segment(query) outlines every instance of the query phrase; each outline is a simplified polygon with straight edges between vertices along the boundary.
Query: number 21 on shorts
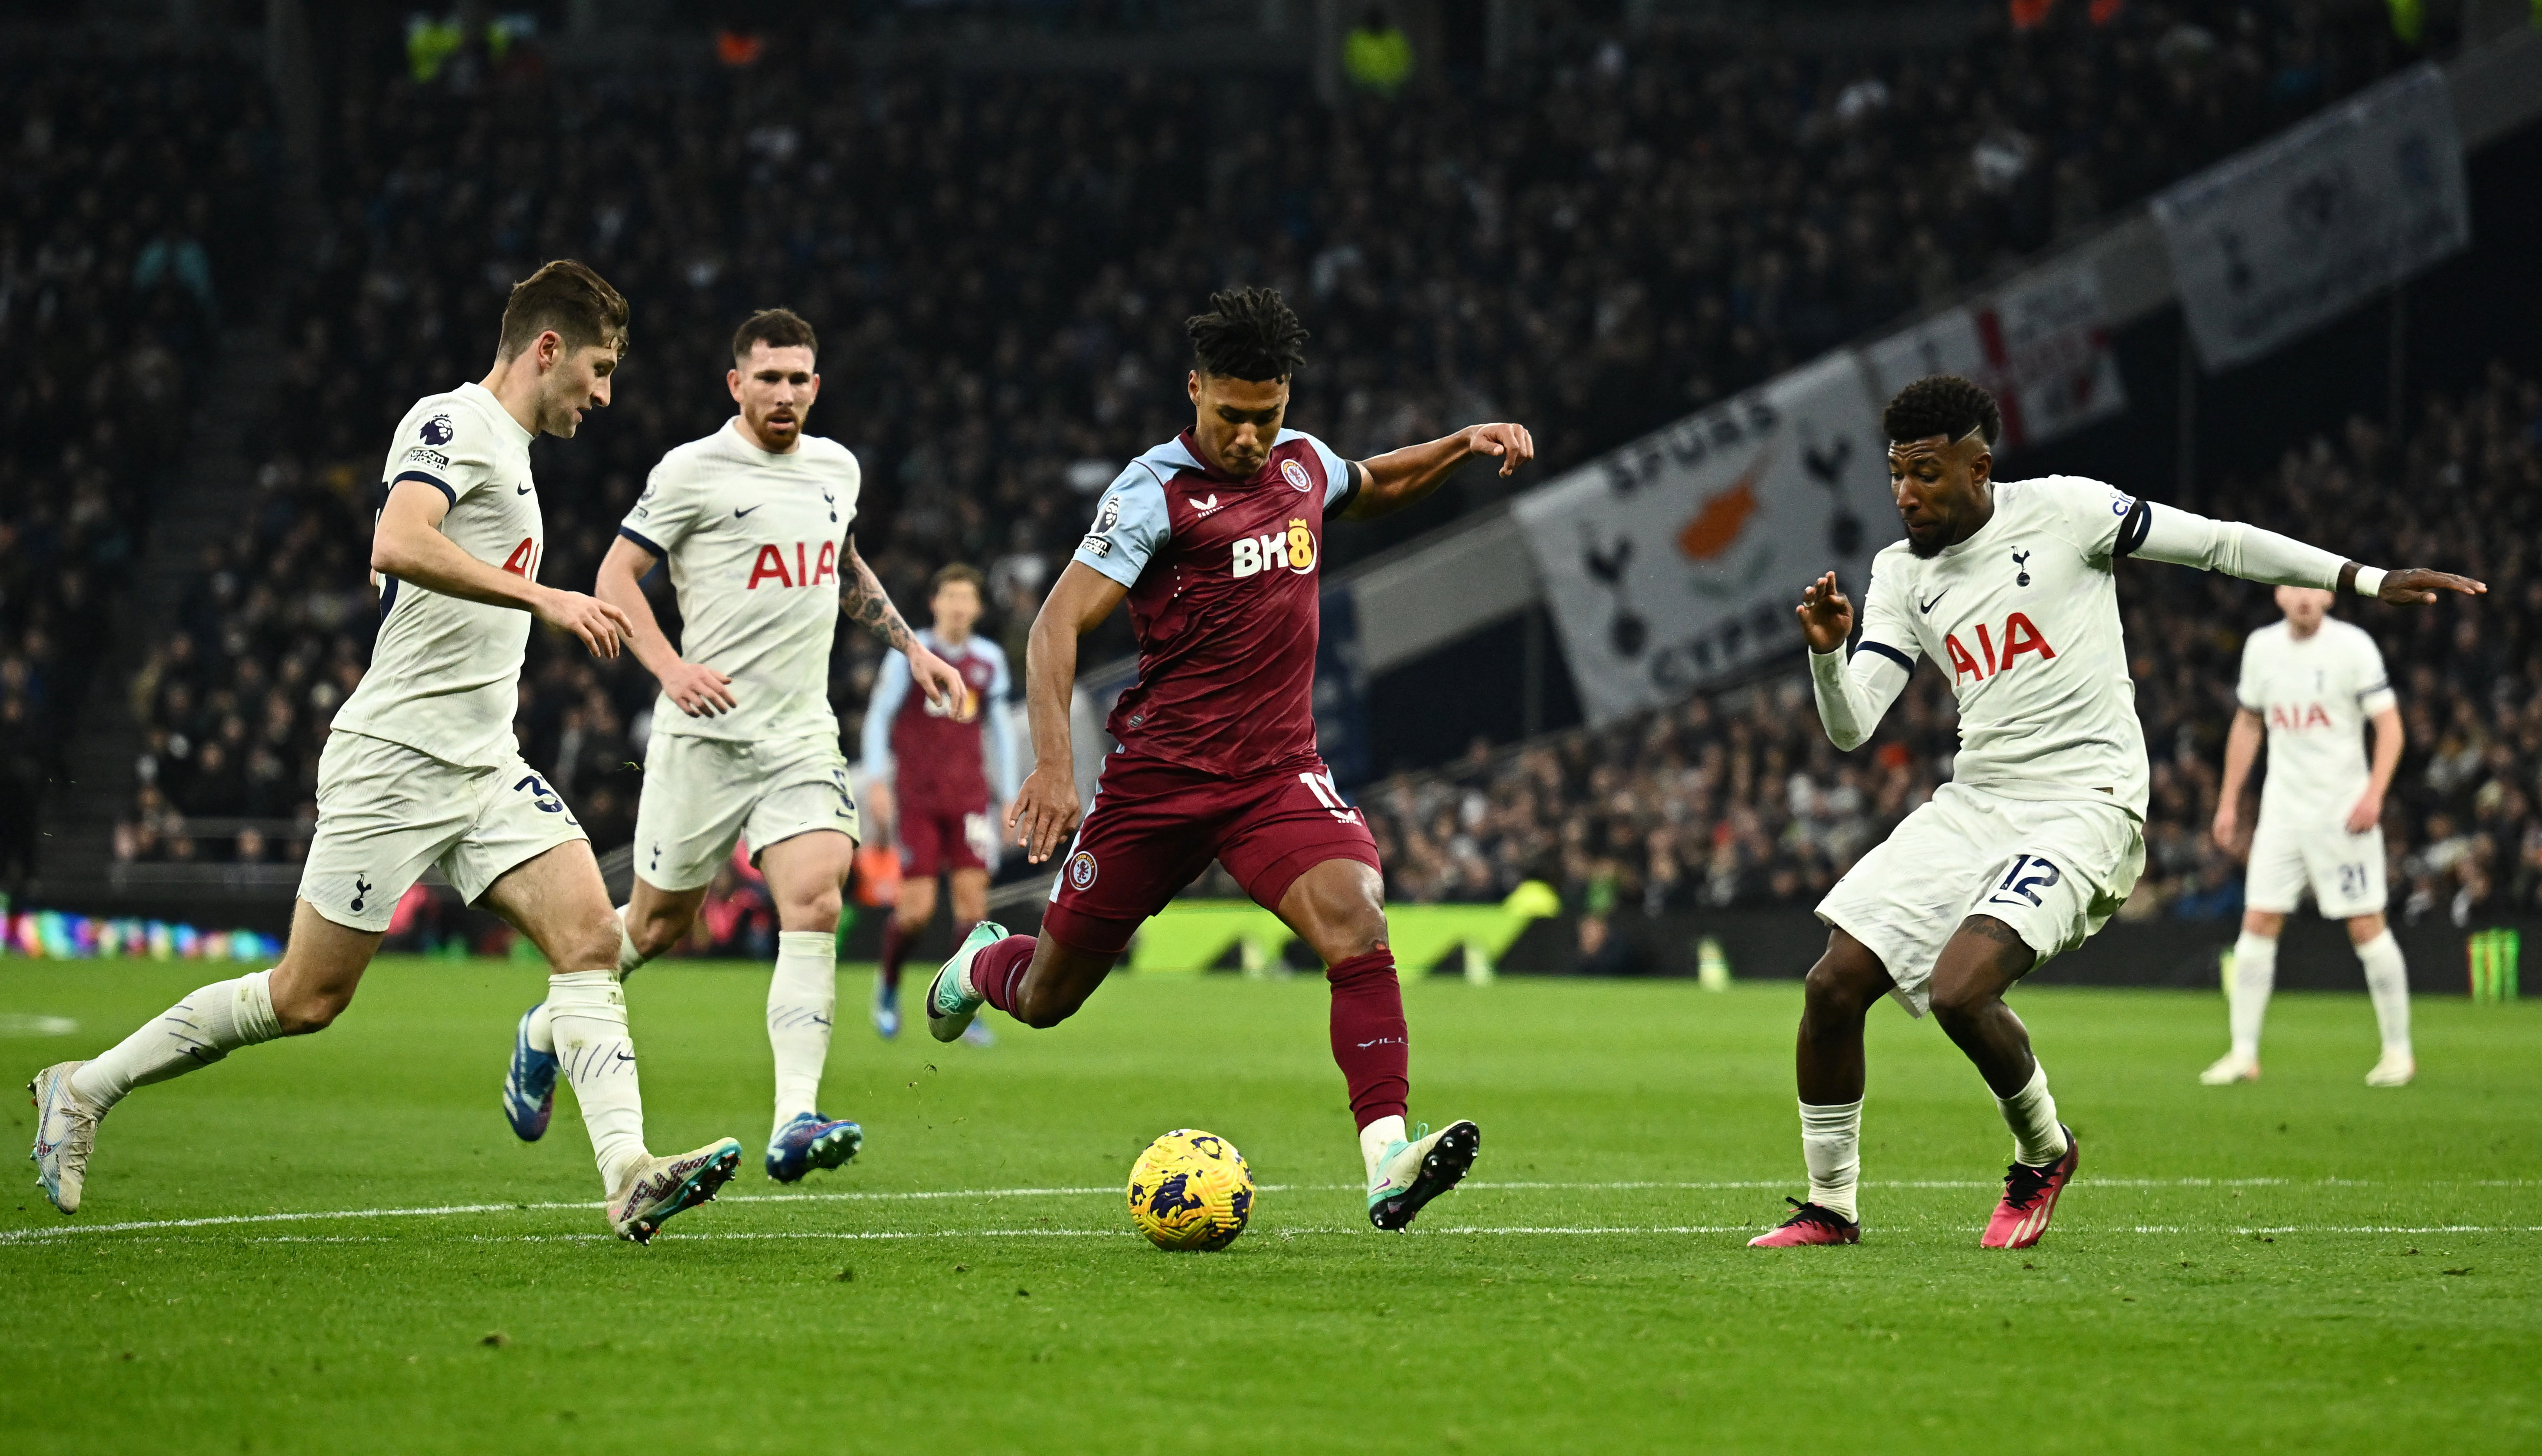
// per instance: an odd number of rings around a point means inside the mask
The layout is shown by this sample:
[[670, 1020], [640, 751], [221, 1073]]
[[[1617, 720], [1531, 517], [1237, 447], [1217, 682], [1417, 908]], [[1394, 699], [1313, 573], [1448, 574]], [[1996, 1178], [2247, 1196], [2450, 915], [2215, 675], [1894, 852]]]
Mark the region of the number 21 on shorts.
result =
[[2016, 857], [2007, 873], [1988, 899], [1988, 903], [2044, 905], [2038, 890], [2056, 885], [2061, 881], [2061, 872], [2051, 862], [2038, 855], [2023, 854]]

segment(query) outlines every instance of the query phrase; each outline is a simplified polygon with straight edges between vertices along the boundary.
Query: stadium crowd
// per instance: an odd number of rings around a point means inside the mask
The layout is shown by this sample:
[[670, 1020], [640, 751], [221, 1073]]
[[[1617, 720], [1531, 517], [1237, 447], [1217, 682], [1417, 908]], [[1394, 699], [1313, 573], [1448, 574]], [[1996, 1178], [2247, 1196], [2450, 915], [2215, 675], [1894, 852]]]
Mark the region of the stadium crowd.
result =
[[[1957, 722], [1942, 673], [1924, 662], [1871, 745], [1837, 756], [1822, 733], [1804, 677], [1703, 696], [1598, 730], [1583, 729], [1494, 755], [1485, 746], [1452, 769], [1386, 780], [1362, 795], [1398, 900], [1497, 899], [1529, 878], [1557, 885], [1570, 905], [1599, 912], [1810, 903], [1947, 776]], [[2400, 698], [2408, 744], [2384, 810], [2394, 913], [2407, 920], [2542, 909], [2542, 584], [2532, 572], [2542, 529], [2542, 383], [2500, 368], [2468, 398], [2432, 398], [2405, 449], [2364, 420], [2290, 449], [2268, 479], [2223, 482], [2206, 509], [2301, 536], [2321, 536], [2320, 522], [2349, 523], [2339, 548], [2372, 562], [2444, 565], [2499, 584], [2493, 596], [2414, 611], [2344, 599], [2334, 611], [2375, 634]], [[2244, 633], [2279, 619], [2268, 588], [2176, 568], [2138, 564], [2119, 572], [2124, 622], [2153, 769], [2145, 873], [2124, 916], [2232, 917], [2241, 910], [2241, 864], [2210, 839]], [[2415, 502], [2406, 514], [2381, 505], [2399, 498]]]
[[32, 875], [44, 790], [110, 640], [112, 600], [127, 579], [157, 502], [184, 461], [194, 409], [224, 322], [262, 289], [257, 219], [275, 173], [275, 137], [258, 75], [208, 51], [100, 52], [31, 39], [0, 52], [0, 891], [13, 890]]
[[[2096, 26], [2071, 7], [2039, 31], [1993, 31], [1959, 52], [1810, 59], [1659, 26], [1633, 38], [1548, 7], [1539, 64], [1506, 86], [1302, 108], [1274, 81], [876, 74], [844, 55], [764, 48], [748, 67], [649, 76], [565, 72], [518, 44], [500, 58], [346, 88], [330, 132], [328, 226], [291, 303], [289, 375], [256, 436], [268, 444], [253, 513], [233, 540], [205, 543], [192, 607], [133, 686], [153, 745], [120, 852], [128, 857], [290, 855], [288, 834], [189, 835], [185, 817], [309, 817], [317, 741], [364, 662], [372, 621], [360, 557], [386, 432], [414, 397], [481, 375], [504, 289], [547, 256], [590, 261], [635, 302], [634, 344], [612, 408], [538, 456], [552, 581], [586, 582], [656, 457], [725, 419], [722, 344], [748, 309], [785, 301], [824, 329], [825, 397], [812, 427], [851, 443], [866, 467], [859, 544], [906, 610], [945, 560], [983, 565], [1009, 653], [1118, 463], [1184, 424], [1182, 315], [1228, 278], [1276, 282], [1318, 334], [1291, 418], [1360, 455], [1494, 415], [1533, 421], [1546, 469], [1561, 469], [1957, 286], [2374, 78], [2404, 58], [2371, 6], [2138, 4]], [[523, 684], [522, 735], [606, 848], [627, 836], [653, 686], [632, 660], [602, 666], [539, 635]], [[851, 734], [880, 650], [844, 632], [833, 690]], [[1472, 496], [1333, 541], [1334, 566], [1475, 502]]]

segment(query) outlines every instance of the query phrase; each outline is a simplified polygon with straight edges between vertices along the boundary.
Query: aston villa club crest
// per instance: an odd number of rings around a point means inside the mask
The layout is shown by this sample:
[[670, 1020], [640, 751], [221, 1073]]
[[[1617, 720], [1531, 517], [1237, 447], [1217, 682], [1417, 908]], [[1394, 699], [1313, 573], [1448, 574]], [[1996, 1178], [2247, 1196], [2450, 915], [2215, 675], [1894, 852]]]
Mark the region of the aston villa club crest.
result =
[[1283, 462], [1281, 470], [1282, 477], [1299, 493], [1310, 493], [1312, 488], [1309, 475], [1301, 462], [1295, 459], [1290, 459]]

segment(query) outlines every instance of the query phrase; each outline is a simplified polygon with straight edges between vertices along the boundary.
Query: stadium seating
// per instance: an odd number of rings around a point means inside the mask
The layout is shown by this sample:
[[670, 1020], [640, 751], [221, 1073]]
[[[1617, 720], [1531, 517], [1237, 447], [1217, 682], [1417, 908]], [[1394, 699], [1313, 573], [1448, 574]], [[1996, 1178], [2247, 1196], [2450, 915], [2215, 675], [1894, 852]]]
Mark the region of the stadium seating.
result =
[[[416, 395], [482, 374], [504, 288], [546, 256], [582, 256], [631, 295], [635, 343], [613, 408], [572, 444], [539, 448], [551, 582], [586, 582], [655, 457], [724, 419], [722, 342], [749, 308], [789, 302], [824, 330], [825, 398], [813, 425], [857, 447], [867, 471], [859, 541], [904, 606], [943, 560], [983, 564], [1009, 651], [1117, 463], [1181, 425], [1182, 315], [1227, 279], [1270, 279], [1291, 292], [1319, 336], [1293, 417], [1353, 453], [1371, 453], [1492, 414], [1534, 421], [1547, 469], [1561, 468], [1951, 289], [2375, 77], [2399, 59], [2371, 16], [2299, 10], [2210, 30], [2164, 6], [2131, 6], [2104, 27], [2071, 16], [2043, 32], [1988, 34], [1964, 51], [1813, 61], [1660, 27], [1641, 38], [1556, 19], [1525, 82], [1328, 112], [1258, 91], [1212, 99], [1184, 80], [878, 74], [768, 52], [750, 69], [636, 80], [547, 70], [524, 50], [494, 71], [348, 89], [317, 269], [292, 300], [289, 376], [259, 438], [271, 442], [252, 522], [205, 549], [193, 610], [134, 689], [157, 750], [117, 851], [127, 857], [290, 857], [309, 817], [316, 743], [366, 655], [369, 621], [358, 552], [386, 431]], [[540, 638], [525, 676], [521, 728], [530, 761], [553, 771], [604, 848], [627, 837], [652, 684], [631, 661], [604, 666]], [[852, 733], [878, 650], [844, 633], [834, 692]], [[1366, 530], [1334, 543], [1333, 564], [1393, 538]]]
[[[1560, 885], [1570, 906], [1598, 911], [1810, 902], [1947, 776], [1956, 720], [1945, 682], [1927, 663], [1866, 750], [1838, 758], [1820, 731], [1805, 679], [1793, 676], [1733, 693], [1707, 695], [1601, 731], [1577, 731], [1371, 787], [1364, 796], [1397, 900], [1498, 899], [1527, 877]], [[2499, 368], [2469, 397], [2431, 399], [2405, 450], [2360, 419], [2341, 435], [2292, 444], [2273, 476], [2220, 482], [2207, 510], [2317, 538], [2325, 521], [2352, 523], [2342, 548], [2391, 564], [2441, 564], [2506, 585], [2481, 602], [2411, 613], [2349, 600], [2336, 610], [2376, 635], [2400, 697], [2409, 743], [2385, 809], [2394, 913], [2405, 920], [2542, 909], [2542, 585], [2531, 577], [2533, 545], [2542, 529], [2542, 383]], [[2121, 598], [2153, 770], [2146, 875], [2123, 914], [2226, 917], [2240, 912], [2241, 868], [2209, 840], [2243, 634], [2278, 619], [2267, 588], [2162, 566], [2138, 565], [2120, 572]], [[2416, 503], [2406, 517], [2376, 503], [2402, 497]]]
[[0, 153], [0, 891], [15, 890], [33, 872], [40, 804], [111, 640], [118, 598], [160, 497], [186, 461], [193, 408], [222, 328], [261, 291], [259, 200], [269, 189], [274, 141], [258, 74], [213, 51], [98, 52], [76, 41], [22, 37], [0, 51], [0, 92], [11, 99]]

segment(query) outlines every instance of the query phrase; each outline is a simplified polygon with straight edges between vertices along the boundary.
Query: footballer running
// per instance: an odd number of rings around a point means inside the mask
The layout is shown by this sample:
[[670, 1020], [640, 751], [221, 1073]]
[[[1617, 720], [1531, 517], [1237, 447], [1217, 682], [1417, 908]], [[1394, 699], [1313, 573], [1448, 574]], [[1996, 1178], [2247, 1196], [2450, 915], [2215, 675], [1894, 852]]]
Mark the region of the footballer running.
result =
[[[694, 922], [715, 871], [744, 839], [775, 899], [781, 933], [765, 1013], [775, 1069], [774, 1118], [763, 1166], [781, 1184], [847, 1163], [862, 1144], [859, 1123], [826, 1116], [815, 1106], [834, 1022], [836, 927], [860, 826], [827, 687], [835, 625], [843, 611], [905, 655], [927, 694], [943, 700], [964, 690], [963, 679], [917, 641], [855, 547], [853, 531], [860, 482], [860, 463], [846, 446], [802, 431], [819, 390], [814, 330], [789, 310], [756, 312], [735, 331], [725, 382], [738, 413], [712, 435], [672, 448], [656, 466], [599, 569], [596, 595], [623, 614], [632, 651], [659, 682], [636, 819], [632, 899], [615, 915], [613, 969], [619, 979], [675, 946]], [[553, 1000], [523, 1014], [503, 1093], [505, 1114], [519, 1138], [536, 1141], [548, 1127], [562, 1036]], [[677, 648], [664, 635], [638, 582], [665, 560], [684, 625]]]
[[[927, 1001], [931, 1033], [942, 1041], [960, 1035], [984, 1003], [1039, 1029], [1071, 1017], [1102, 981], [1139, 927], [1216, 860], [1323, 959], [1331, 988], [1330, 1040], [1359, 1129], [1371, 1222], [1397, 1230], [1466, 1174], [1480, 1142], [1472, 1121], [1407, 1131], [1408, 1052], [1400, 993], [1386, 933], [1379, 859], [1363, 814], [1339, 794], [1317, 751], [1311, 705], [1323, 527], [1328, 518], [1373, 519], [1420, 501], [1470, 457], [1496, 457], [1505, 477], [1534, 455], [1531, 434], [1517, 423], [1487, 423], [1360, 462], [1346, 461], [1316, 437], [1281, 427], [1308, 334], [1276, 290], [1238, 287], [1212, 295], [1209, 311], [1186, 321], [1196, 358], [1187, 380], [1194, 426], [1133, 461], [1104, 494], [1091, 530], [1042, 605], [1028, 639], [1027, 711], [1035, 761], [1009, 814], [1009, 828], [1037, 865], [1075, 828], [1036, 940], [984, 921], [935, 976]], [[1139, 683], [1120, 697], [1106, 727], [1117, 741], [1082, 825], [1068, 714], [1080, 640], [1127, 598], [1139, 651]]]
[[1951, 672], [1961, 738], [1952, 778], [1845, 875], [1817, 908], [1831, 932], [1827, 951], [1808, 973], [1795, 1061], [1810, 1197], [1779, 1227], [1750, 1242], [1765, 1248], [1858, 1242], [1858, 1154], [1867, 1007], [1886, 992], [1918, 1018], [1928, 1010], [1977, 1067], [2012, 1132], [2016, 1151], [1981, 1245], [2022, 1249], [2039, 1242], [2079, 1161], [2024, 1026], [2002, 996], [2028, 970], [2094, 934], [2131, 892], [2142, 866], [2148, 767], [2116, 603], [2115, 565], [2130, 557], [2193, 566], [2257, 581], [2358, 593], [2394, 603], [2430, 604], [2439, 590], [2480, 594], [2482, 582], [2426, 569], [2371, 569], [2278, 534], [2131, 498], [2098, 482], [2064, 476], [1996, 484], [1990, 447], [2002, 430], [1996, 401], [1966, 378], [1933, 375], [1903, 389], [1883, 415], [1894, 496], [1906, 535], [1874, 558], [1860, 642], [1846, 657], [1855, 613], [1831, 572], [1807, 588], [1798, 609], [1822, 723], [1839, 751], [1865, 743], [1922, 655]]
[[[2385, 855], [2380, 824], [2383, 803], [2404, 746], [2404, 727], [2379, 650], [2364, 630], [2327, 616], [2331, 592], [2281, 585], [2275, 594], [2284, 620], [2253, 633], [2245, 642], [2213, 835], [2227, 853], [2239, 849], [2239, 800], [2265, 738], [2269, 759], [2258, 821], [2249, 841], [2244, 918], [2227, 986], [2230, 1049], [2200, 1076], [2207, 1086], [2258, 1080], [2260, 1034], [2274, 984], [2279, 936], [2307, 888], [2324, 918], [2343, 920], [2363, 971], [2380, 1034], [2381, 1054], [2364, 1079], [2370, 1087], [2404, 1087], [2415, 1077], [2406, 961], [2386, 922]], [[2362, 744], [2364, 725], [2372, 725], [2374, 747], [2370, 768]]]
[[[900, 1028], [898, 987], [905, 959], [934, 917], [938, 878], [948, 881], [954, 944], [959, 945], [986, 915], [988, 887], [999, 850], [996, 821], [1017, 794], [1014, 742], [1007, 708], [1012, 689], [1008, 659], [998, 645], [973, 632], [983, 612], [984, 577], [975, 568], [957, 563], [938, 570], [931, 585], [931, 626], [919, 639], [959, 674], [968, 689], [952, 707], [911, 691], [910, 659], [896, 651], [887, 658], [876, 680], [861, 732], [861, 760], [873, 829], [897, 840], [902, 875], [890, 919], [886, 923], [871, 1008], [873, 1028], [888, 1040]], [[987, 1025], [975, 1020], [964, 1033], [965, 1040], [988, 1042]]]
[[641, 1244], [668, 1218], [712, 1196], [737, 1169], [741, 1146], [729, 1137], [677, 1157], [653, 1157], [643, 1143], [637, 1066], [615, 967], [618, 926], [586, 835], [560, 796], [518, 756], [512, 724], [531, 619], [570, 632], [598, 656], [615, 656], [632, 624], [617, 604], [536, 583], [545, 539], [528, 447], [539, 433], [571, 438], [586, 411], [606, 407], [628, 337], [627, 301], [586, 266], [558, 260], [514, 287], [502, 316], [496, 360], [485, 380], [422, 399], [406, 414], [389, 448], [371, 557], [381, 619], [368, 670], [336, 716], [319, 762], [316, 823], [284, 955], [278, 966], [201, 988], [96, 1059], [45, 1068], [31, 1086], [38, 1111], [34, 1156], [46, 1196], [66, 1215], [78, 1209], [98, 1123], [130, 1090], [205, 1067], [243, 1046], [327, 1029], [349, 1003], [401, 898], [428, 867], [524, 933], [549, 959], [552, 1033], [595, 1147], [613, 1232]]

